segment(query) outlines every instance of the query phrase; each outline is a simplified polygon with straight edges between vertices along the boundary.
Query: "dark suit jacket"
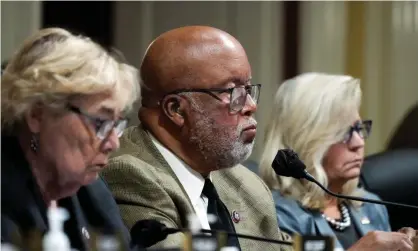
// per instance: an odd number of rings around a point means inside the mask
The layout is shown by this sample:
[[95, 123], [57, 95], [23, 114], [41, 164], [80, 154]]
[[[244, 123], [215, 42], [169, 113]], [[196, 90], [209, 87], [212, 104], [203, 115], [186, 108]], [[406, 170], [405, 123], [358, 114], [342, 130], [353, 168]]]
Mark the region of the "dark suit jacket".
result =
[[[322, 217], [320, 212], [316, 210], [312, 210], [302, 207], [296, 200], [282, 196], [278, 190], [273, 191], [273, 197], [275, 201], [278, 221], [282, 230], [290, 234], [312, 235], [335, 236], [335, 234], [325, 219]], [[376, 230], [383, 231], [391, 231], [387, 210], [385, 206], [371, 203], [364, 203], [358, 208], [349, 207], [350, 214], [352, 218], [352, 221], [358, 230], [361, 236], [364, 236], [367, 232]], [[364, 198], [379, 200], [379, 197], [366, 191]], [[343, 248], [340, 242], [335, 238], [335, 247]]]
[[[48, 224], [46, 215], [47, 209], [31, 171], [16, 138], [2, 135], [1, 164], [2, 169], [1, 182], [1, 234], [2, 242], [20, 243], [31, 231], [36, 230], [43, 234], [48, 228]], [[121, 236], [123, 240], [123, 245], [128, 246], [130, 239], [129, 233], [122, 221], [119, 210], [106, 184], [101, 178], [87, 186], [82, 187], [74, 196], [65, 198], [58, 201], [59, 206], [67, 209], [71, 218], [65, 222], [64, 229], [71, 242], [72, 247], [79, 250], [88, 250], [88, 242], [94, 232], [105, 232], [111, 234], [117, 234]]]
[[[122, 216], [128, 227], [132, 227], [138, 220], [151, 219], [157, 220], [172, 228], [188, 228], [187, 215], [195, 213], [191, 202], [182, 185], [169, 165], [156, 147], [147, 133], [142, 126], [134, 126], [126, 130], [121, 138], [121, 148], [117, 153], [117, 157], [112, 158], [108, 166], [102, 173], [109, 185], [121, 210]], [[230, 212], [236, 211], [240, 216], [240, 221], [234, 222], [234, 226], [237, 233], [260, 236], [268, 238], [290, 240], [289, 236], [283, 235], [278, 228], [274, 205], [271, 192], [259, 177], [241, 165], [231, 168], [212, 172], [211, 177], [220, 197]], [[265, 251], [292, 250], [287, 246], [249, 240], [242, 238], [238, 240], [242, 250], [261, 250]], [[171, 235], [166, 239], [153, 246], [158, 248], [177, 247], [181, 245], [185, 236], [181, 233]]]

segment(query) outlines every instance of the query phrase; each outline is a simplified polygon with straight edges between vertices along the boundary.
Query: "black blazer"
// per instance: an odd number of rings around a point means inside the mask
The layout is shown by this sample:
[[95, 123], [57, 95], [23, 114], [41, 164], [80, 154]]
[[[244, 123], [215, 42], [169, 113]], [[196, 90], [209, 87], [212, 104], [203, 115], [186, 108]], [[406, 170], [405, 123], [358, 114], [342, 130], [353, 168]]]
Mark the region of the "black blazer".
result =
[[[2, 242], [8, 242], [12, 243], [21, 242], [22, 238], [26, 238], [31, 231], [35, 229], [43, 234], [48, 230], [48, 224], [46, 215], [47, 209], [31, 171], [16, 138], [3, 135], [1, 145], [1, 166], [2, 170], [1, 181], [1, 238]], [[64, 224], [64, 230], [69, 238], [71, 243], [72, 247], [78, 250], [90, 250], [88, 242], [93, 232], [112, 234], [118, 233], [122, 237], [123, 241], [124, 249], [128, 249], [130, 240], [130, 235], [121, 218], [119, 209], [105, 183], [100, 177], [98, 180], [87, 186], [83, 186], [75, 195], [59, 200], [58, 205], [68, 210], [70, 217]]]

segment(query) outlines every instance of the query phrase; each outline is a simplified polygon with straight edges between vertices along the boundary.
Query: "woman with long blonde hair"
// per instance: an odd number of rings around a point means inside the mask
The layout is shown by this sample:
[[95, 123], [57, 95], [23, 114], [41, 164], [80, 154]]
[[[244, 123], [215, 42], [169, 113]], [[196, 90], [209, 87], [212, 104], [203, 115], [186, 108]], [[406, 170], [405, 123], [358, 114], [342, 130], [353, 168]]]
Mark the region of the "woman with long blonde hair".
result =
[[349, 76], [314, 73], [306, 73], [284, 82], [279, 88], [275, 96], [270, 123], [266, 129], [265, 148], [260, 161], [260, 175], [273, 192], [279, 225], [282, 230], [290, 234], [315, 235], [329, 235], [335, 237], [337, 247], [352, 250], [410, 250], [412, 243], [407, 234], [390, 232], [390, 227], [385, 206], [337, 199], [329, 196], [315, 184], [305, 180], [277, 176], [270, 165], [279, 149], [293, 149], [306, 165], [308, 172], [331, 191], [347, 195], [363, 196], [367, 198], [378, 199], [376, 195], [358, 188], [360, 170], [363, 163], [365, 139], [370, 135], [372, 121], [361, 119], [359, 113], [361, 94], [359, 80]]

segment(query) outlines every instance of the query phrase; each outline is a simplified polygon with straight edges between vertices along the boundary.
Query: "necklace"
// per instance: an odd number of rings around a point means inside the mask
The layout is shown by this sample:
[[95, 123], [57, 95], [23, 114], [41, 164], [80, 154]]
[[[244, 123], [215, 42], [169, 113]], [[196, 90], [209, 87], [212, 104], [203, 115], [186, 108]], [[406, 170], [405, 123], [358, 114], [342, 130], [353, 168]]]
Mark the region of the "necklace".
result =
[[322, 213], [322, 217], [329, 223], [331, 227], [335, 229], [335, 230], [342, 231], [351, 225], [351, 218], [349, 214], [348, 209], [342, 202], [340, 205], [339, 203], [339, 209], [341, 213], [341, 219], [339, 220], [334, 219], [329, 217]]

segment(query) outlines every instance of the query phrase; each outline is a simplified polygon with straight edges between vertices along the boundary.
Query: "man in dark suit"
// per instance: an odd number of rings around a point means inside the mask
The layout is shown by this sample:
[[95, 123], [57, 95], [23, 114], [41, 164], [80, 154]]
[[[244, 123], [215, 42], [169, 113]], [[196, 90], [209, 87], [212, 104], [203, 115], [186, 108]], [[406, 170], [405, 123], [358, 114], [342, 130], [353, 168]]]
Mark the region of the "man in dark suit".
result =
[[[202, 228], [228, 231], [277, 239], [289, 238], [282, 235], [278, 227], [271, 192], [258, 176], [240, 164], [251, 154], [256, 132], [256, 122], [253, 116], [256, 109], [260, 85], [251, 83], [251, 68], [245, 51], [239, 42], [226, 32], [211, 27], [191, 26], [172, 30], [159, 36], [148, 48], [141, 67], [141, 74], [143, 81], [141, 92], [143, 105], [138, 113], [141, 124], [127, 129], [121, 139], [121, 149], [102, 173], [109, 185], [121, 210], [124, 221], [130, 228], [141, 219], [155, 219], [172, 228], [188, 228], [187, 216], [195, 213]], [[286, 246], [229, 237], [228, 246], [235, 246], [243, 250], [287, 250]], [[183, 242], [183, 233], [169, 236], [154, 247], [179, 247]], [[218, 222], [209, 222], [208, 214], [218, 215]]]

